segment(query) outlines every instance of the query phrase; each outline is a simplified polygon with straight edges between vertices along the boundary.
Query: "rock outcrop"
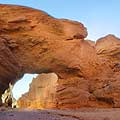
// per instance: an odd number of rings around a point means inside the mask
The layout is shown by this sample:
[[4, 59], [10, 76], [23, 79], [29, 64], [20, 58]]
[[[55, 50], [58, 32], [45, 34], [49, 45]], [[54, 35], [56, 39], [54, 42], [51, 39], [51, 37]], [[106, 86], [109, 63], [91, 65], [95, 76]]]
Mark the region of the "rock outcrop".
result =
[[18, 107], [23, 108], [42, 108], [40, 109], [47, 108], [56, 108], [57, 102], [56, 95], [57, 87], [58, 79], [57, 75], [53, 73], [48, 73], [50, 74], [44, 74], [38, 75], [38, 77], [33, 79], [32, 83], [30, 84], [30, 88], [28, 93], [24, 94], [18, 101]]
[[[39, 73], [55, 71], [57, 72], [61, 71], [61, 68], [64, 69], [62, 66], [58, 69], [60, 65], [57, 61], [61, 62], [61, 60], [57, 59], [56, 55], [58, 50], [65, 46], [67, 47], [67, 39], [70, 38], [74, 39], [74, 37], [77, 33], [82, 39], [87, 36], [87, 32], [86, 29], [81, 23], [68, 20], [58, 19], [52, 17], [46, 13], [42, 11], [20, 6], [10, 5], [4, 5], [0, 4], [0, 64], [0, 96], [9, 87], [9, 83], [13, 84], [19, 79], [23, 76], [24, 73]], [[58, 63], [59, 65], [56, 64]]]
[[[53, 83], [48, 85], [44, 83], [43, 78], [41, 81], [41, 76], [39, 82], [35, 84], [31, 84], [30, 91], [20, 99], [24, 102], [27, 99], [28, 101], [32, 97], [37, 98], [32, 102], [35, 103], [30, 105], [29, 101], [25, 105], [25, 107], [31, 106], [31, 109], [35, 105], [39, 109], [40, 97], [42, 99], [40, 106], [47, 108], [51, 107], [60, 108], [68, 108], [91, 107], [120, 107], [120, 95], [119, 90], [120, 82], [120, 39], [112, 35], [109, 35], [100, 39], [95, 43], [89, 40], [84, 40], [87, 35], [87, 31], [85, 27], [81, 23], [74, 21], [63, 19], [57, 19], [53, 17], [42, 11], [34, 9], [21, 6], [9, 5], [0, 5], [0, 69], [0, 96], [8, 87], [10, 82], [12, 85], [26, 73], [37, 73], [37, 74], [54, 72], [58, 77], [57, 81], [53, 79], [53, 80], [47, 80], [48, 83]], [[43, 87], [45, 91], [39, 93], [38, 84]], [[43, 104], [42, 102], [47, 98], [42, 96], [43, 94], [48, 95], [48, 100]], [[35, 85], [38, 92], [35, 92], [35, 96], [33, 95], [35, 90]], [[53, 99], [50, 95], [52, 91]], [[22, 102], [21, 103], [21, 107], [24, 106]], [[55, 86], [56, 90], [52, 88]]]
[[[119, 88], [120, 84], [119, 82], [120, 78], [119, 55], [120, 43], [119, 38], [116, 37], [112, 35], [109, 35], [105, 37], [100, 39], [94, 45], [94, 43], [90, 41], [86, 41], [89, 46], [94, 49], [92, 52], [94, 55], [94, 60], [91, 67], [89, 68], [89, 72], [94, 74], [87, 76], [86, 72], [82, 73], [83, 69], [82, 68], [81, 74], [76, 71], [73, 70], [75, 69], [66, 69], [69, 71], [64, 71], [64, 74], [61, 74], [66, 78], [61, 78], [61, 76], [57, 76], [60, 78], [58, 80], [54, 78], [50, 79], [49, 80], [47, 76], [51, 76], [51, 74], [43, 75], [43, 77], [42, 78], [40, 74], [35, 80], [34, 78], [33, 83], [31, 83], [30, 91], [19, 99], [19, 103], [20, 107], [27, 108], [25, 107], [32, 108], [58, 108], [62, 109], [69, 108], [92, 107], [104, 107], [102, 108], [109, 107], [120, 107], [120, 92], [119, 94], [120, 89]], [[39, 91], [39, 87], [38, 86], [43, 84], [43, 80], [44, 81], [50, 85], [48, 88], [48, 85], [43, 86], [44, 90], [43, 91]], [[92, 70], [93, 68], [96, 69], [96, 75]], [[50, 92], [54, 87], [54, 91], [51, 95]], [[86, 61], [89, 57], [86, 59], [82, 58]], [[51, 84], [51, 81], [53, 81], [53, 84]], [[29, 102], [25, 101], [29, 99]], [[84, 57], [88, 54], [86, 53]], [[96, 62], [96, 66], [94, 65]], [[42, 97], [45, 96], [46, 94], [46, 97]], [[47, 88], [47, 90], [44, 89]], [[43, 96], [40, 95], [43, 94]], [[34, 98], [31, 97], [34, 96]], [[84, 52], [85, 54], [85, 49]], [[88, 53], [90, 52], [89, 50]], [[53, 98], [54, 95], [54, 100]]]

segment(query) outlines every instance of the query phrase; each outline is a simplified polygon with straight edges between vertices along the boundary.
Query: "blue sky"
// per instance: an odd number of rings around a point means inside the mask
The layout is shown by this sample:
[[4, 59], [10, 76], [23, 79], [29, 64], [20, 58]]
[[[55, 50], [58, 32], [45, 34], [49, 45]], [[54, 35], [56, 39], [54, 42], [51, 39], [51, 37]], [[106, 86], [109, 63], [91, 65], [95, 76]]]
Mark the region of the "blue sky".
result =
[[[95, 40], [108, 34], [113, 34], [119, 37], [120, 37], [120, 0], [0, 0], [0, 3], [7, 4], [14, 4], [27, 6], [43, 10], [44, 11], [57, 18], [65, 18], [74, 20], [82, 22], [87, 28], [88, 30], [88, 36], [87, 38], [95, 41]], [[32, 78], [35, 75], [25, 75], [24, 80], [20, 81], [15, 85], [18, 87], [14, 88], [14, 93], [15, 93], [17, 97], [16, 98], [23, 92], [28, 90], [28, 83], [31, 82]]]
[[45, 11], [51, 15], [58, 18], [66, 18], [79, 21], [83, 23], [87, 27], [89, 35], [88, 34], [88, 39], [96, 40], [97, 39], [108, 34], [114, 34], [119, 37], [120, 37], [120, 31], [119, 33], [120, 23], [120, 0], [0, 0], [0, 3], [9, 4], [15, 4], [27, 6], [35, 8], [44, 10]]
[[28, 92], [29, 88], [29, 84], [31, 83], [33, 78], [36, 78], [37, 74], [25, 74], [22, 79], [17, 82], [13, 88], [12, 92], [13, 90], [13, 95], [17, 100], [20, 96], [21, 97], [22, 94]]

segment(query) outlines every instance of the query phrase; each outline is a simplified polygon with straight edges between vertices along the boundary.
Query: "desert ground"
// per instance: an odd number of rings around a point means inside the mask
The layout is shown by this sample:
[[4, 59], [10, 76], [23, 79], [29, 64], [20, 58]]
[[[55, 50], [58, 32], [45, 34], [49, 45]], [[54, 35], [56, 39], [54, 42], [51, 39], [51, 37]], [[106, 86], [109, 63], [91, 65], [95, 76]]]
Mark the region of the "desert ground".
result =
[[75, 110], [30, 110], [26, 109], [22, 110], [17, 109], [4, 111], [5, 110], [1, 110], [0, 115], [0, 120], [120, 120], [120, 109], [115, 108], [111, 109], [104, 109], [88, 108], [81, 108], [83, 109]]

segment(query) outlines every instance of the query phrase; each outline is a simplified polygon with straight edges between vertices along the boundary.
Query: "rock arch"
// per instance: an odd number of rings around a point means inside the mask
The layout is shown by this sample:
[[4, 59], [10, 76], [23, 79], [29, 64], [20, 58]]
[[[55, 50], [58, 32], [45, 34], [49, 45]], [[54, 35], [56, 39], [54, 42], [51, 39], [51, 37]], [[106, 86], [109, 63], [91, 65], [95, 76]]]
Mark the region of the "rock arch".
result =
[[[60, 66], [61, 62], [65, 62], [57, 59], [56, 55], [58, 50], [56, 49], [62, 49], [66, 44], [68, 47], [66, 40], [66, 36], [69, 37], [69, 35], [75, 34], [73, 30], [76, 29], [83, 37], [83, 38], [87, 36], [86, 28], [80, 23], [72, 21], [66, 20], [60, 20], [52, 17], [46, 13], [42, 11], [29, 8], [21, 6], [9, 5], [2, 5], [1, 3], [0, 8], [0, 12], [1, 10], [0, 17], [0, 64], [1, 62], [0, 68], [1, 72], [0, 76], [0, 83], [1, 92], [3, 92], [8, 86], [9, 82], [13, 83], [18, 79], [23, 76], [24, 73], [38, 73], [55, 71], [56, 67]], [[65, 30], [64, 31], [65, 23], [66, 24], [71, 27], [69, 31]], [[66, 66], [67, 65], [61, 65], [60, 69]], [[73, 44], [77, 44], [77, 40], [76, 42]], [[59, 50], [59, 52], [63, 52], [61, 51]]]
[[[114, 92], [118, 90], [119, 86], [115, 87], [114, 84], [119, 83], [119, 69], [116, 73], [114, 70], [115, 69], [114, 64], [119, 63], [120, 59], [119, 55], [120, 47], [120, 39], [112, 35], [109, 35], [101, 39], [95, 44], [93, 42], [85, 40], [85, 38], [87, 35], [87, 31], [85, 27], [81, 23], [74, 21], [63, 19], [57, 19], [53, 17], [42, 11], [26, 7], [21, 6], [9, 5], [4, 5], [0, 4], [0, 96], [8, 87], [9, 83], [13, 84], [26, 73], [45, 73], [54, 72], [58, 75], [59, 79], [59, 84], [63, 87], [65, 87], [67, 92], [73, 90], [73, 96], [75, 92], [79, 97], [80, 98], [76, 98], [69, 103], [70, 105], [73, 101], [75, 102], [80, 99], [85, 98], [84, 102], [74, 106], [74, 107], [79, 106], [77, 107], [89, 105], [98, 106], [107, 106], [111, 107], [112, 105], [103, 100], [112, 98], [115, 105], [119, 107], [118, 103], [119, 93], [114, 97]], [[111, 86], [114, 86], [110, 93], [108, 95], [108, 89], [106, 88]], [[60, 99], [61, 103], [66, 105], [66, 103]], [[107, 90], [104, 95], [104, 88]], [[98, 101], [103, 97], [102, 101]], [[80, 94], [83, 96], [79, 96]], [[87, 102], [90, 101], [90, 103]]]

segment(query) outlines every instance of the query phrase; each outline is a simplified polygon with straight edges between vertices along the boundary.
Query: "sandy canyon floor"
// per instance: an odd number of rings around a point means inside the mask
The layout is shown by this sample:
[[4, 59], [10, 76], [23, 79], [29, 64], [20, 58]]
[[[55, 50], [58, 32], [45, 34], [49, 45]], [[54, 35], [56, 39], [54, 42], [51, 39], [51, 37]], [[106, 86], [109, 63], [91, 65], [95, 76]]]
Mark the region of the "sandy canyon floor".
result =
[[75, 110], [29, 110], [23, 109], [25, 110], [9, 110], [7, 111], [1, 110], [0, 115], [0, 120], [120, 120], [120, 109], [101, 109], [85, 108], [81, 108], [83, 109]]

